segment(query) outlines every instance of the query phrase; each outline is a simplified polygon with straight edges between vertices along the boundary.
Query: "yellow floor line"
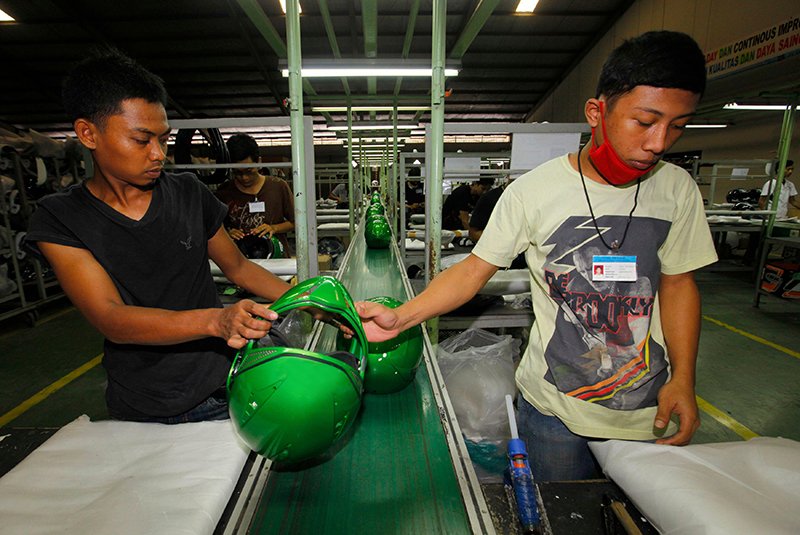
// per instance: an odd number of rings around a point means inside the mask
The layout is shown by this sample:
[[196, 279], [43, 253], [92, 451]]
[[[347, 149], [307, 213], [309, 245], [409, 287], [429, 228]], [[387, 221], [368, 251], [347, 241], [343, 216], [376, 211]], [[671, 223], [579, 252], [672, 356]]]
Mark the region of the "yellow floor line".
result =
[[745, 440], [748, 440], [760, 436], [736, 420], [712, 405], [699, 396], [696, 396], [698, 406], [701, 410], [726, 427], [734, 432]]
[[703, 314], [702, 318], [706, 320], [731, 331], [746, 337], [752, 340], [782, 352], [793, 357], [800, 359], [800, 352], [798, 352], [770, 341], [727, 324], [709, 316]]
[[0, 427], [4, 426], [48, 397], [96, 366], [101, 362], [103, 354], [102, 353], [38, 392], [10, 411], [0, 416]]

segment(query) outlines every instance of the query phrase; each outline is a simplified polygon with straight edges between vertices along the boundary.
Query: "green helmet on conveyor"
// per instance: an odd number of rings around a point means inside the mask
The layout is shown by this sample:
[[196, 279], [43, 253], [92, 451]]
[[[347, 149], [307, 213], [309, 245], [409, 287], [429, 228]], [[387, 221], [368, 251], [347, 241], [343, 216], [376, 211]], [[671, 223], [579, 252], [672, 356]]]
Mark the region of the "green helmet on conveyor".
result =
[[[314, 309], [316, 318], [336, 326], [346, 325], [354, 332], [347, 350], [326, 354], [290, 347], [255, 347], [253, 341], [237, 353], [228, 376], [227, 387], [231, 422], [242, 440], [253, 450], [267, 458], [278, 461], [297, 462], [320, 455], [342, 436], [355, 419], [360, 407], [366, 363], [367, 339], [351, 297], [338, 280], [328, 276], [319, 276], [305, 281], [286, 292], [270, 307], [281, 316], [295, 308]], [[280, 340], [279, 331], [274, 325], [271, 331]]]
[[[413, 381], [422, 357], [423, 344], [421, 326], [415, 326], [400, 333], [397, 337], [383, 342], [368, 344], [367, 366], [364, 382], [367, 393], [386, 394], [400, 391]], [[398, 308], [402, 303], [396, 299], [386, 296], [368, 298], [366, 301], [379, 303], [390, 308]], [[340, 332], [337, 341], [337, 347], [345, 348], [347, 341]]]
[[382, 204], [378, 203], [379, 204], [373, 204], [367, 209], [366, 214], [367, 218], [373, 215], [385, 215], [385, 209]]
[[372, 193], [371, 198], [371, 204], [380, 203], [381, 200], [379, 192], [376, 191]]
[[388, 247], [391, 240], [391, 228], [386, 218], [382, 215], [374, 215], [367, 218], [364, 235], [368, 248], [379, 249], [384, 249]]

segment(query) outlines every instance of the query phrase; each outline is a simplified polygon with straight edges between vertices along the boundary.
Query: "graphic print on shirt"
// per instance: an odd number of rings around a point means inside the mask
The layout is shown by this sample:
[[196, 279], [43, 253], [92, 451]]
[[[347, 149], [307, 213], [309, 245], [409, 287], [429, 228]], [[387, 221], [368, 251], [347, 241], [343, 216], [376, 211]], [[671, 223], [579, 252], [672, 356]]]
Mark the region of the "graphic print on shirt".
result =
[[232, 228], [237, 228], [247, 232], [252, 230], [268, 221], [267, 211], [251, 213], [249, 208], [248, 203], [227, 202], [229, 211], [228, 215]]
[[[593, 256], [612, 254], [601, 241], [590, 216], [573, 216], [566, 219], [545, 241], [544, 246], [554, 245], [543, 266], [549, 295], [559, 307], [555, 322], [555, 331], [545, 350], [548, 371], [544, 378], [565, 395], [619, 410], [629, 410], [656, 405], [658, 389], [667, 381], [667, 365], [664, 348], [650, 337], [650, 326], [660, 274], [660, 264], [657, 254], [670, 229], [670, 222], [646, 217], [634, 217], [621, 249], [613, 254], [637, 257], [637, 278], [636, 282], [592, 281]], [[622, 238], [628, 216], [600, 216], [596, 223], [607, 244]]]

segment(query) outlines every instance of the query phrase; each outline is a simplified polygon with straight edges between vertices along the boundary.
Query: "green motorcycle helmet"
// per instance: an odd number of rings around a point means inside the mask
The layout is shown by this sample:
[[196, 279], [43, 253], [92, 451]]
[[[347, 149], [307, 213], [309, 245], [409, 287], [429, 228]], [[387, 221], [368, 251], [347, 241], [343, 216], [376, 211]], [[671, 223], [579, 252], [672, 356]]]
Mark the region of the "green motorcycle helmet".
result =
[[[366, 364], [367, 340], [351, 297], [339, 281], [328, 275], [307, 280], [286, 292], [270, 308], [280, 315], [269, 334], [282, 345], [270, 347], [256, 347], [254, 340], [237, 353], [228, 375], [227, 386], [230, 417], [237, 434], [252, 450], [271, 460], [293, 463], [317, 457], [330, 448], [354, 422], [360, 408]], [[289, 311], [301, 308], [306, 311], [313, 310], [316, 318], [338, 327], [345, 324], [354, 334], [343, 347], [348, 348], [327, 354], [291, 347], [280, 333], [279, 322]]]
[[386, 218], [382, 215], [374, 215], [367, 218], [364, 234], [368, 248], [377, 249], [387, 249], [391, 241], [391, 228]]
[[371, 196], [371, 204], [373, 204], [380, 203], [381, 200], [380, 195], [377, 191], [375, 192], [373, 192]]
[[366, 212], [366, 216], [368, 217], [375, 215], [385, 215], [385, 209], [382, 204], [378, 203], [379, 204], [374, 204], [369, 207]]
[[[423, 344], [421, 326], [416, 326], [402, 332], [395, 338], [382, 342], [368, 344], [367, 366], [364, 383], [366, 392], [378, 394], [387, 394], [397, 392], [408, 386], [413, 380], [422, 358]], [[366, 301], [379, 303], [390, 308], [398, 308], [402, 303], [396, 299], [386, 296], [368, 298]], [[346, 347], [347, 341], [341, 333], [337, 338], [337, 347], [342, 348]]]

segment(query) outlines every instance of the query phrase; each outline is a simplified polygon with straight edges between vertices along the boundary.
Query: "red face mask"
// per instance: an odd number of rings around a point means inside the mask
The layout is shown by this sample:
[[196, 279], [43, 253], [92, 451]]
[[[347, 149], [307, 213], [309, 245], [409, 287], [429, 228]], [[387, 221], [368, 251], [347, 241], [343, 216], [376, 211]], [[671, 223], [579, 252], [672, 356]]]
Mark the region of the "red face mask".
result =
[[588, 155], [591, 163], [604, 180], [610, 184], [617, 186], [625, 185], [639, 178], [650, 171], [655, 165], [649, 167], [643, 170], [632, 167], [626, 164], [619, 156], [608, 141], [608, 137], [606, 132], [604, 102], [600, 100], [600, 109], [602, 118], [601, 122], [604, 141], [601, 145], [597, 145], [595, 134], [595, 128], [592, 128], [592, 140]]

